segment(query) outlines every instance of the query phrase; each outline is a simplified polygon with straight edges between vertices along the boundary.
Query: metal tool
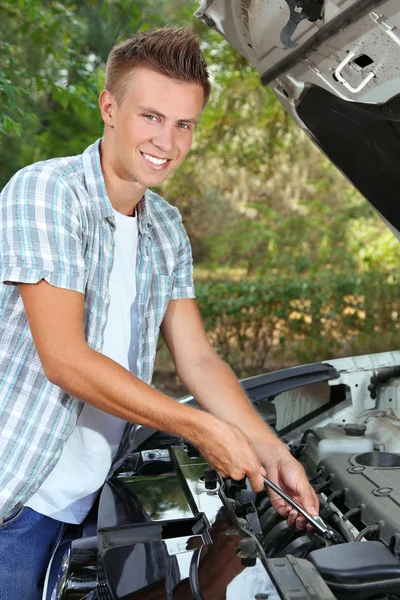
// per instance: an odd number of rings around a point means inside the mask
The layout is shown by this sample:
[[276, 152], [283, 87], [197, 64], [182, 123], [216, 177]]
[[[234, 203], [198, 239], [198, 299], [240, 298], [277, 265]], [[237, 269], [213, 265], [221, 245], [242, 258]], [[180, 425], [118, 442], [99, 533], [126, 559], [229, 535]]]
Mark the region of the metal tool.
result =
[[312, 516], [301, 506], [274, 483], [266, 477], [262, 476], [265, 484], [269, 487], [289, 504], [307, 519], [307, 520], [325, 539], [330, 540], [337, 544], [344, 542], [343, 538], [335, 531], [329, 527], [319, 515], [315, 516]]

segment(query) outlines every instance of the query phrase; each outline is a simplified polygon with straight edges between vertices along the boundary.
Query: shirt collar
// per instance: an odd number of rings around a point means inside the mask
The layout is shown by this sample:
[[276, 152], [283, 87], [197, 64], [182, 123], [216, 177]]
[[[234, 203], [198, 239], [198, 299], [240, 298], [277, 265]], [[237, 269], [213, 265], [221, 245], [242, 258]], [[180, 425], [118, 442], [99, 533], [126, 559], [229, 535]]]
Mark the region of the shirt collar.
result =
[[[82, 158], [87, 189], [92, 199], [93, 203], [97, 208], [101, 217], [105, 219], [115, 227], [115, 220], [112, 205], [108, 197], [101, 166], [100, 155], [100, 147], [101, 137], [83, 152]], [[143, 197], [137, 205], [138, 223], [139, 232], [144, 235], [151, 236], [151, 231], [153, 226], [150, 207], [151, 203], [148, 191], [147, 190]]]
[[138, 217], [138, 224], [140, 233], [144, 235], [151, 236], [151, 232], [153, 225], [151, 215], [151, 200], [149, 196], [149, 192], [147, 191], [139, 202], [136, 208]]

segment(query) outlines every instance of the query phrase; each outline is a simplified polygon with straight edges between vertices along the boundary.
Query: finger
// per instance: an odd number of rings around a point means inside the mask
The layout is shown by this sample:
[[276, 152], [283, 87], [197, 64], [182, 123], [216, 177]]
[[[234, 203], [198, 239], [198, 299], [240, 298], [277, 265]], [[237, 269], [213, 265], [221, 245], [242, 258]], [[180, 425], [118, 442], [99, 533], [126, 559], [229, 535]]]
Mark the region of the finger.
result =
[[[314, 505], [316, 508], [316, 515], [320, 514], [319, 513], [320, 504], [319, 502], [319, 498], [317, 494], [313, 488]], [[307, 532], [312, 533], [316, 532], [314, 526], [310, 523], [308, 522], [306, 526]], [[312, 515], [312, 512], [309, 513]]]
[[301, 531], [305, 530], [307, 525], [307, 521], [303, 516], [299, 515], [297, 518], [295, 523], [296, 529]]
[[264, 483], [260, 475], [258, 474], [248, 478], [251, 487], [254, 492], [260, 492], [262, 491], [264, 487]]
[[261, 476], [260, 470], [260, 466], [258, 464], [258, 468], [257, 468], [253, 471], [247, 474], [249, 482], [253, 491], [257, 492], [261, 492], [264, 488], [264, 482]]
[[261, 471], [263, 468], [256, 454], [253, 446], [251, 440], [249, 440], [249, 444], [250, 450], [253, 455], [253, 469], [247, 472], [247, 476], [253, 491], [257, 492], [261, 492], [264, 488], [264, 481], [261, 475]]
[[287, 523], [289, 527], [294, 527], [296, 524], [296, 520], [298, 516], [299, 513], [295, 510], [293, 509], [292, 511], [291, 509], [287, 518]]
[[319, 513], [320, 507], [320, 503], [319, 498], [317, 494], [314, 489], [312, 489], [314, 501], [314, 506], [316, 507], [317, 513], [318, 515]]
[[277, 494], [273, 491], [267, 485], [267, 493], [275, 510], [284, 518], [287, 519], [292, 508], [289, 504], [288, 504]]
[[317, 496], [311, 485], [307, 481], [307, 485], [306, 487], [301, 495], [301, 503], [304, 507], [307, 512], [312, 516], [318, 515], [319, 511], [319, 501]]

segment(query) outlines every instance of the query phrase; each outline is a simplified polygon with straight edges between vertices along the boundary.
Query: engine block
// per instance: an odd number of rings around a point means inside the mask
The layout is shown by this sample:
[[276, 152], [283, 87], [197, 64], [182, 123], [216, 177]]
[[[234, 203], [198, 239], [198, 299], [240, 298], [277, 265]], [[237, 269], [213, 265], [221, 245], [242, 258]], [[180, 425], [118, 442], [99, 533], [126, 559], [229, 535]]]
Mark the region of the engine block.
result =
[[332, 456], [323, 460], [320, 464], [322, 470], [321, 477], [326, 483], [324, 490], [340, 508], [344, 515], [344, 519], [352, 522], [360, 532], [360, 537], [363, 532], [373, 534], [374, 539], [380, 539], [397, 554], [400, 550], [400, 455], [386, 452], [371, 452], [362, 454], [354, 455], [345, 454]]

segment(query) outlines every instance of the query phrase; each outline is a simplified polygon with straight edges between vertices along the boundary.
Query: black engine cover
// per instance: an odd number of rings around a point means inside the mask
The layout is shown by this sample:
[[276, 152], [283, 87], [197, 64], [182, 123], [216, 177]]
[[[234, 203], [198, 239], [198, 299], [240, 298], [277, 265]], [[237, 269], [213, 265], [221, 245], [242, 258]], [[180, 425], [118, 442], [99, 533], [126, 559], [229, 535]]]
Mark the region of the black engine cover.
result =
[[314, 565], [325, 581], [335, 593], [335, 597], [341, 600], [350, 599], [365, 600], [371, 597], [381, 597], [384, 593], [397, 594], [400, 590], [400, 564], [386, 546], [379, 541], [372, 541], [365, 543], [349, 543], [338, 546], [331, 546], [312, 552], [307, 558]]

